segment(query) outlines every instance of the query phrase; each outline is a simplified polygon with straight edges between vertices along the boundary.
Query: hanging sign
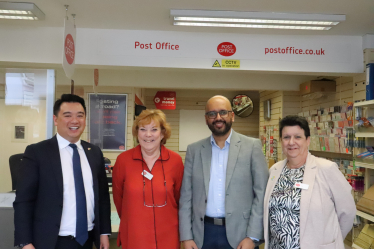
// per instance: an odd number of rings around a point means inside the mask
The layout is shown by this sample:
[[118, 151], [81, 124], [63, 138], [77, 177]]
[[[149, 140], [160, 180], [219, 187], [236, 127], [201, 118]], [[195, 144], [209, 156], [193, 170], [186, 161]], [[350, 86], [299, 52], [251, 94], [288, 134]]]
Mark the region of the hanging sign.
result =
[[127, 94], [99, 94], [89, 93], [89, 142], [99, 147], [105, 151], [121, 151], [125, 150], [126, 146], [127, 115]]
[[176, 92], [172, 91], [158, 91], [155, 96], [154, 98], [154, 102], [157, 109], [165, 109], [174, 110], [176, 107]]
[[98, 69], [94, 69], [94, 82], [95, 86], [98, 86], [99, 80], [99, 70]]
[[76, 28], [74, 24], [69, 21], [65, 18], [65, 28], [64, 32], [63, 49], [63, 60], [62, 65], [66, 75], [69, 79], [71, 79], [74, 73], [75, 68], [76, 42]]

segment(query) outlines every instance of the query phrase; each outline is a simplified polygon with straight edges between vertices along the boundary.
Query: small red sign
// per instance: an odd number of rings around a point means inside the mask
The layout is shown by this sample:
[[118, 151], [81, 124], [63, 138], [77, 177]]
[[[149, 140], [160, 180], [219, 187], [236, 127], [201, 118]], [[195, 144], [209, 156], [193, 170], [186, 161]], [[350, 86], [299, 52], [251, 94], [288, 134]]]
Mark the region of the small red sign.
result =
[[172, 91], [158, 91], [155, 96], [154, 98], [154, 102], [157, 109], [165, 109], [174, 110], [176, 107], [176, 92]]
[[236, 46], [233, 44], [229, 42], [223, 42], [217, 46], [217, 51], [220, 55], [225, 56], [231, 56], [235, 54], [236, 50]]
[[75, 55], [75, 46], [73, 36], [72, 38], [71, 34], [68, 34], [65, 39], [65, 42], [64, 46], [65, 50], [65, 54], [67, 62], [71, 65], [74, 61]]

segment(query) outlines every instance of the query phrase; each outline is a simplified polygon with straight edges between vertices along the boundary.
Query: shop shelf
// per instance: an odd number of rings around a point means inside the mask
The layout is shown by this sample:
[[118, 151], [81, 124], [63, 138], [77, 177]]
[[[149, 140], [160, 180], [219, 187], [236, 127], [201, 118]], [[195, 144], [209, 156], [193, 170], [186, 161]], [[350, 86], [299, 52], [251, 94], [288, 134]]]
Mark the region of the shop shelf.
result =
[[374, 132], [357, 132], [356, 130], [355, 137], [374, 137]]
[[372, 169], [374, 169], [374, 161], [373, 163], [369, 163], [365, 162], [355, 161], [355, 166], [360, 167]]
[[352, 249], [363, 249], [363, 248], [353, 243], [352, 245]]
[[366, 107], [374, 107], [374, 100], [368, 100], [370, 101], [366, 101], [358, 102], [354, 103], [354, 107], [359, 107], [357, 106]]
[[359, 216], [363, 218], [371, 221], [374, 222], [374, 216], [361, 211], [357, 210], [356, 214], [358, 215], [356, 216]]
[[313, 155], [319, 157], [339, 159], [350, 160], [352, 160], [353, 156], [352, 154], [344, 153], [339, 153], [327, 151], [322, 151], [310, 150], [309, 152]]

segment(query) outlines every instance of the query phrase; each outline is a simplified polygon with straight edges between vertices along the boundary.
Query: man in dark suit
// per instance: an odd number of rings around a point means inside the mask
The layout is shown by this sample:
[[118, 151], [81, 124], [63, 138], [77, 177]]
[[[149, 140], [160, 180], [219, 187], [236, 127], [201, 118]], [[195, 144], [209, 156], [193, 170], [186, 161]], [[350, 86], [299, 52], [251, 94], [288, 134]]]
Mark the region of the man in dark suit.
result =
[[28, 146], [25, 151], [18, 183], [14, 205], [15, 215], [14, 219], [15, 225], [15, 246], [26, 249], [92, 249], [93, 242], [98, 249], [109, 249], [109, 243], [108, 236], [111, 232], [110, 215], [110, 201], [102, 151], [98, 147], [80, 140], [86, 124], [86, 109], [84, 101], [81, 97], [70, 94], [63, 94], [54, 106], [54, 123], [57, 128], [57, 134], [53, 138]]

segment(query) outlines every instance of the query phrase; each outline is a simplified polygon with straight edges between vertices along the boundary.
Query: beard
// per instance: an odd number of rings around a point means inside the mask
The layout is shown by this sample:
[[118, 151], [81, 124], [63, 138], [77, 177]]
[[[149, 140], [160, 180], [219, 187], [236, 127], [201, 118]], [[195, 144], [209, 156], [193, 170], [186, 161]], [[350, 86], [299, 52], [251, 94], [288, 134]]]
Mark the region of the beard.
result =
[[[214, 123], [208, 124], [208, 126], [212, 133], [216, 136], [223, 136], [227, 134], [230, 130], [232, 126], [232, 122], [231, 120], [227, 122], [224, 120], [220, 120], [216, 121], [212, 122]], [[224, 124], [224, 126], [223, 127], [219, 129], [214, 126], [214, 125], [219, 122], [220, 122]]]

